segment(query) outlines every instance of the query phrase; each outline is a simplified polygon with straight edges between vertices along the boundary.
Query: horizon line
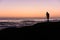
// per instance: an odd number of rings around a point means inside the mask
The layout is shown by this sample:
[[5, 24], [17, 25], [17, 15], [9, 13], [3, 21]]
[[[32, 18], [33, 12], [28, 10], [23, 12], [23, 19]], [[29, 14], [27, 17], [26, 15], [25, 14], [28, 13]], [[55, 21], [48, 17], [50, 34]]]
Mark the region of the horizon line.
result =
[[[45, 17], [0, 17], [1, 18], [47, 18]], [[52, 18], [60, 18], [60, 17], [49, 17]]]

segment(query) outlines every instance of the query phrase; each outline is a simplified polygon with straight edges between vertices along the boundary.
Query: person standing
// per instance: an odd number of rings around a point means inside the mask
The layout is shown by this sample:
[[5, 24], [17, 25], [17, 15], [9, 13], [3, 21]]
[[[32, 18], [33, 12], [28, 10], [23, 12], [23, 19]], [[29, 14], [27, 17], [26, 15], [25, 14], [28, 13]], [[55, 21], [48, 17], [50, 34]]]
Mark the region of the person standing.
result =
[[47, 22], [49, 22], [49, 13], [47, 11], [46, 14]]

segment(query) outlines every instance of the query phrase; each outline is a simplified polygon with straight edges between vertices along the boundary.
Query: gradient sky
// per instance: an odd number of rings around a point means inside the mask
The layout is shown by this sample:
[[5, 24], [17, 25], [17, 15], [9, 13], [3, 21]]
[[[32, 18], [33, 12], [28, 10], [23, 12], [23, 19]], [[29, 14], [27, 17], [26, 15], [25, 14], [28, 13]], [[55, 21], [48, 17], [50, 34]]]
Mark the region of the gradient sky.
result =
[[48, 11], [50, 13], [50, 17], [60, 17], [60, 0], [0, 0], [0, 17], [45, 17], [46, 12]]

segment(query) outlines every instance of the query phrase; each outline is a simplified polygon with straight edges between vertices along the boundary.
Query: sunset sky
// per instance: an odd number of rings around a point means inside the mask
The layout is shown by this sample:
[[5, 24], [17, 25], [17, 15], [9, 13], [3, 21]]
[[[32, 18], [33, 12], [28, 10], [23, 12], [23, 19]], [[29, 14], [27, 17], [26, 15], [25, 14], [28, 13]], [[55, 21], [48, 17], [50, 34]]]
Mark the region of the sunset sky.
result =
[[46, 12], [48, 11], [50, 13], [50, 17], [60, 17], [60, 0], [0, 0], [0, 17], [19, 17], [17, 18], [22, 17], [43, 17], [41, 18], [45, 17]]

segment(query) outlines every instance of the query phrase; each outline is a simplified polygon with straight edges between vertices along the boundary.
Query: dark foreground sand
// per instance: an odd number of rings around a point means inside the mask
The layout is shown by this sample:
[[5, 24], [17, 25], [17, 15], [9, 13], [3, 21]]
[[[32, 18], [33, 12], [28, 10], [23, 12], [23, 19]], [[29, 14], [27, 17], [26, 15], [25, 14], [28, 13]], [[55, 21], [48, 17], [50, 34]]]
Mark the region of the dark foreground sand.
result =
[[[28, 26], [20, 28], [13, 28], [15, 27], [11, 28], [8, 28], [0, 31], [0, 36], [1, 34], [6, 36], [6, 35], [10, 36], [14, 35], [13, 36], [25, 39], [25, 38], [28, 39], [26, 38], [30, 39], [34, 38], [35, 39], [41, 38], [45, 40], [45, 39], [48, 40], [49, 39], [50, 40], [52, 38], [54, 39], [52, 40], [57, 39], [55, 38], [60, 36], [59, 33], [60, 35], [59, 31], [60, 33], [60, 22], [44, 22], [42, 23], [38, 23], [32, 26]], [[11, 34], [13, 35], [10, 35]]]

